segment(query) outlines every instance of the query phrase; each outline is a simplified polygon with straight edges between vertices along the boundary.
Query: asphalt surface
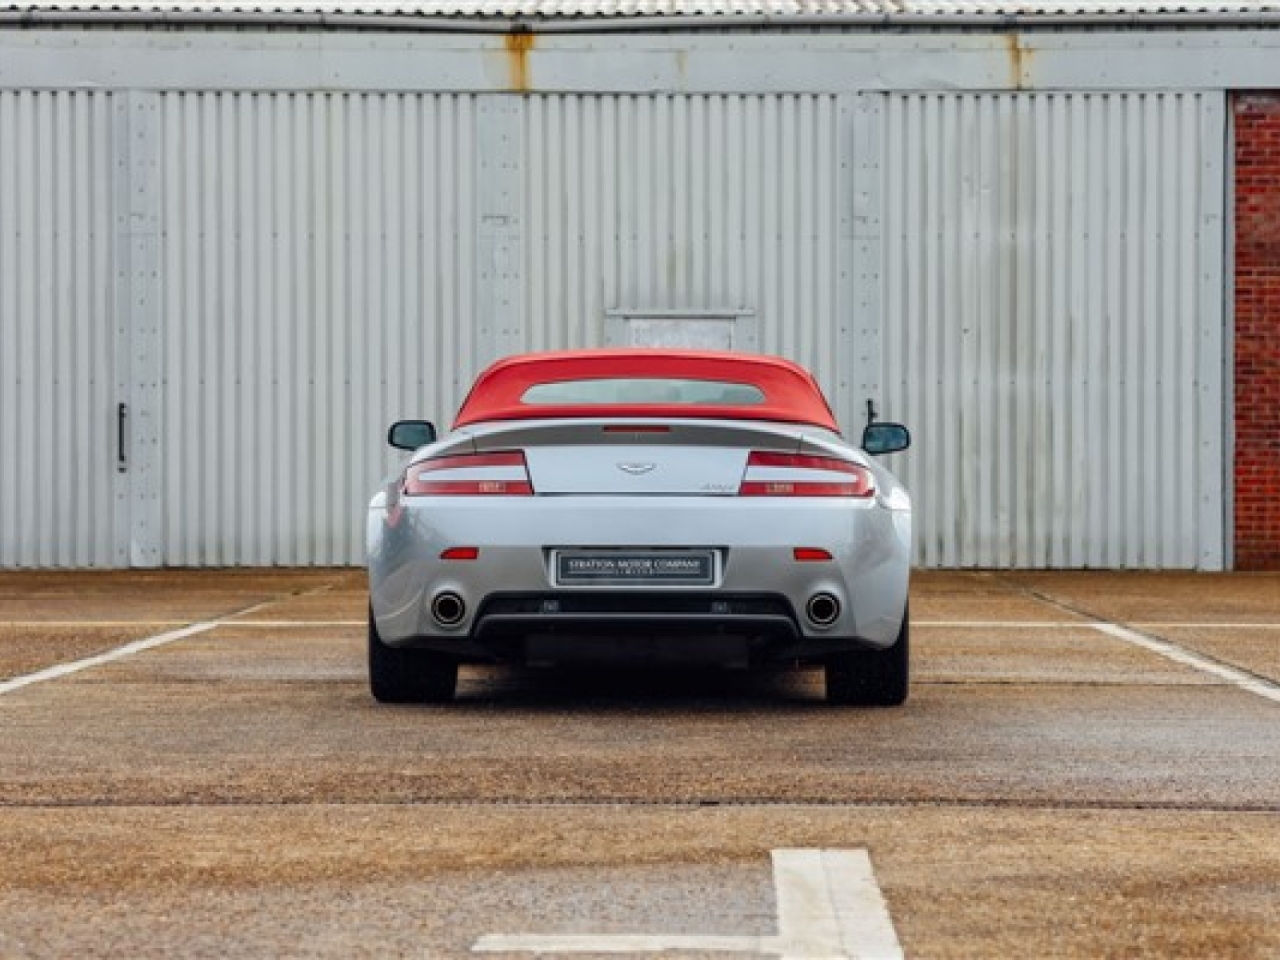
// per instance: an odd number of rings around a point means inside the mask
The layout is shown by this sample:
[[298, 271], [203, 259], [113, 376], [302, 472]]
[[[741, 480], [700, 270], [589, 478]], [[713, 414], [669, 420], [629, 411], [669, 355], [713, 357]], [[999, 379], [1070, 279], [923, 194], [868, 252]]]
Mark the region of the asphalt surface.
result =
[[[867, 850], [896, 937], [907, 957], [1280, 957], [1280, 575], [920, 573], [912, 583], [914, 684], [908, 705], [895, 711], [827, 707], [819, 673], [536, 671], [464, 668], [458, 702], [444, 707], [379, 707], [366, 693], [363, 578], [352, 570], [147, 573], [0, 573], [0, 957], [167, 956], [468, 957], [490, 935], [577, 935], [598, 946], [571, 955], [598, 956], [630, 934], [762, 939], [773, 937], [783, 908], [769, 859], [774, 850]], [[685, 945], [664, 957], [762, 956], [751, 949], [700, 950]]]

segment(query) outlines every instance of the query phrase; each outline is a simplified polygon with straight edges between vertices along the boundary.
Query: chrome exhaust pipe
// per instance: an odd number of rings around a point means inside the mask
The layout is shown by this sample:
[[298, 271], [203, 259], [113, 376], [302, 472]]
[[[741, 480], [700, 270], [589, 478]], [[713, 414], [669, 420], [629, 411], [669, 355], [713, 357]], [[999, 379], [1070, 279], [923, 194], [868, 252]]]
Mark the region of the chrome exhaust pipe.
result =
[[840, 616], [841, 608], [839, 600], [833, 595], [826, 593], [819, 593], [812, 596], [808, 601], [806, 607], [806, 615], [811, 623], [819, 627], [827, 627], [834, 623]]
[[456, 625], [464, 618], [466, 611], [465, 604], [461, 597], [454, 593], [446, 591], [438, 594], [433, 598], [431, 605], [432, 616], [440, 625], [448, 627]]

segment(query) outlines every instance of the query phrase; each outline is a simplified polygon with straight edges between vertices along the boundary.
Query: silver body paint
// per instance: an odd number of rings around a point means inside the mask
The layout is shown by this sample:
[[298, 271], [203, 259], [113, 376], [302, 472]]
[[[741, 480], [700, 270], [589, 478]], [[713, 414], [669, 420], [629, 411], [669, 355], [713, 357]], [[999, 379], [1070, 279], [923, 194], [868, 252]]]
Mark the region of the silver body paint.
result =
[[[461, 428], [413, 454], [408, 467], [440, 454], [523, 450], [535, 493], [531, 496], [400, 496], [398, 476], [373, 498], [368, 511], [368, 563], [372, 613], [383, 643], [448, 651], [462, 660], [667, 659], [732, 663], [804, 659], [855, 647], [886, 648], [897, 639], [907, 603], [911, 530], [910, 498], [889, 471], [834, 433], [817, 427], [741, 420], [685, 419], [665, 421], [668, 432], [607, 432], [620, 421], [585, 418], [494, 422]], [[557, 581], [554, 557], [559, 549], [710, 551], [715, 581], [706, 587], [647, 584], [564, 586]], [[752, 450], [839, 456], [866, 465], [874, 474], [877, 491], [871, 498], [735, 496]], [[466, 612], [457, 623], [445, 627], [431, 615], [431, 601], [444, 590], [461, 597]], [[841, 610], [834, 622], [819, 627], [805, 616], [806, 603], [818, 592], [837, 597]], [[473, 561], [442, 560], [441, 552], [461, 545], [479, 550]], [[826, 550], [830, 561], [797, 562], [794, 548]]]

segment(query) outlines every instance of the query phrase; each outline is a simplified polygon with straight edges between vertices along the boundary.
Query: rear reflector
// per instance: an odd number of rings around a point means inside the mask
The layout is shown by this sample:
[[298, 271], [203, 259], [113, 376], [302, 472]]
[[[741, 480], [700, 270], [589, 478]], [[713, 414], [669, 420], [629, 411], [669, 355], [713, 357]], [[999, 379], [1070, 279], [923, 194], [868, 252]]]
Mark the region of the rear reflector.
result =
[[833, 559], [831, 553], [824, 549], [818, 548], [797, 547], [793, 549], [793, 556], [796, 561], [801, 562], [814, 562], [829, 561]]
[[875, 493], [874, 478], [868, 469], [854, 462], [830, 457], [755, 451], [749, 455], [746, 470], [738, 492], [742, 496], [858, 497], [869, 498]]
[[532, 495], [533, 491], [523, 453], [518, 450], [490, 453], [449, 455], [410, 464], [406, 472], [403, 490], [405, 496], [464, 496], [497, 495], [515, 496]]
[[478, 559], [479, 551], [478, 547], [454, 547], [444, 550], [440, 555], [440, 559], [445, 560], [470, 561]]

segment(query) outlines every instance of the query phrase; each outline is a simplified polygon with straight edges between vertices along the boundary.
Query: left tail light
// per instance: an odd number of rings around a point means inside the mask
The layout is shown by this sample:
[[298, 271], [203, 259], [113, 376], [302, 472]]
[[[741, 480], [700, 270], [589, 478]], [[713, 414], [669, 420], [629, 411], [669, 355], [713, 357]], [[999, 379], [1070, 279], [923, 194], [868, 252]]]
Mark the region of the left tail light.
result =
[[832, 457], [753, 451], [749, 456], [745, 473], [738, 491], [739, 496], [853, 497], [868, 498], [875, 494], [874, 478], [869, 470], [857, 463]]
[[523, 452], [517, 451], [475, 454], [452, 454], [410, 464], [406, 472], [403, 489], [404, 496], [526, 496], [534, 494]]

